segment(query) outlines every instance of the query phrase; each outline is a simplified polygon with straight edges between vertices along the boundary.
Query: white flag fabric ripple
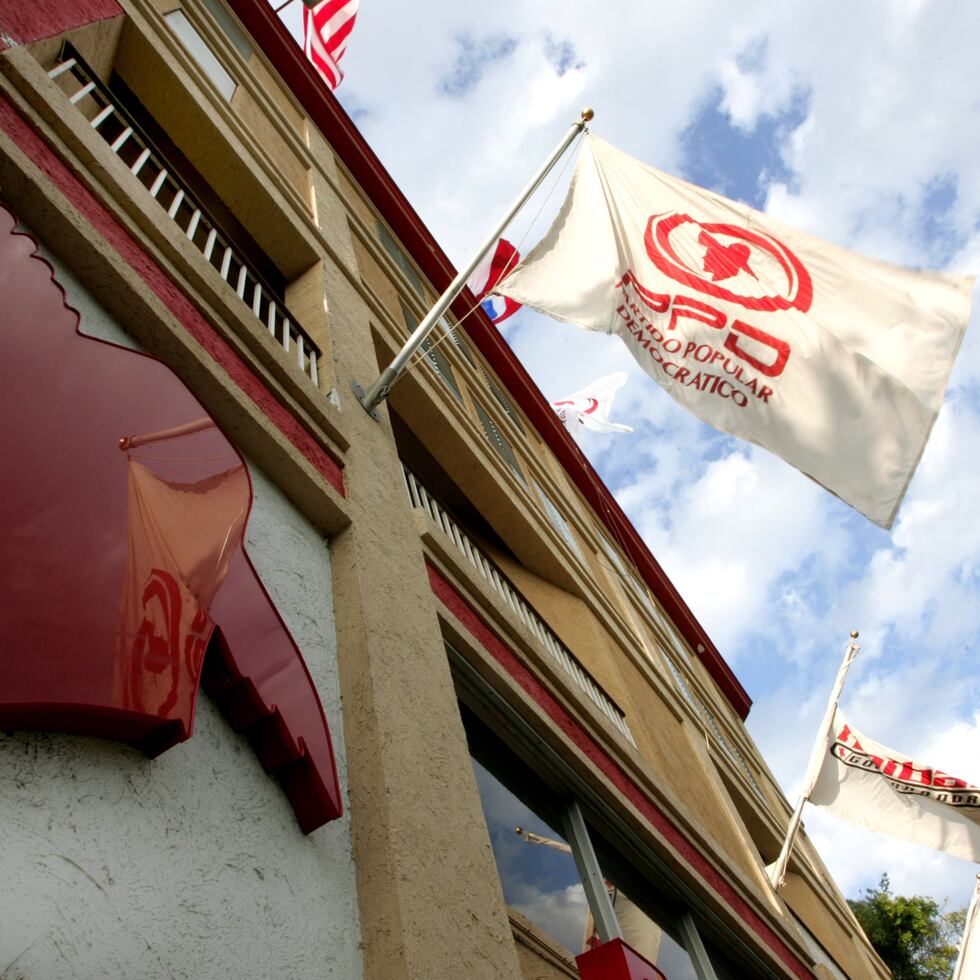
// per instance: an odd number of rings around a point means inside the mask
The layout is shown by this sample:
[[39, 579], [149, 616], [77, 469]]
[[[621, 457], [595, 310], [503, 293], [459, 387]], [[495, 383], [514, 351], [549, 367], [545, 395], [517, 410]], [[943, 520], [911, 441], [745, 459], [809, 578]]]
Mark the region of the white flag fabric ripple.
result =
[[810, 803], [823, 807], [848, 822], [945, 852], [969, 861], [980, 862], [980, 788], [878, 743], [853, 728], [838, 708], [823, 762], [809, 797]]

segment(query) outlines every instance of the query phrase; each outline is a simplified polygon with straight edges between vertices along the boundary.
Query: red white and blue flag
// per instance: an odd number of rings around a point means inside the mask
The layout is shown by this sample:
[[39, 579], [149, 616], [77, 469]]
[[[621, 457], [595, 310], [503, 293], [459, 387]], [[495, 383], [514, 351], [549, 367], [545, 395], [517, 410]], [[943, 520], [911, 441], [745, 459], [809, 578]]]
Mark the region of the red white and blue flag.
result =
[[331, 90], [335, 90], [345, 76], [338, 65], [346, 50], [349, 37], [355, 22], [359, 0], [324, 0], [314, 6], [304, 6], [303, 16], [304, 26], [304, 52]]
[[521, 304], [511, 298], [497, 295], [489, 295], [496, 287], [500, 279], [516, 267], [521, 259], [517, 249], [509, 242], [501, 237], [493, 251], [488, 253], [474, 271], [468, 281], [468, 287], [475, 297], [481, 301], [481, 305], [491, 322], [497, 325], [520, 309]]

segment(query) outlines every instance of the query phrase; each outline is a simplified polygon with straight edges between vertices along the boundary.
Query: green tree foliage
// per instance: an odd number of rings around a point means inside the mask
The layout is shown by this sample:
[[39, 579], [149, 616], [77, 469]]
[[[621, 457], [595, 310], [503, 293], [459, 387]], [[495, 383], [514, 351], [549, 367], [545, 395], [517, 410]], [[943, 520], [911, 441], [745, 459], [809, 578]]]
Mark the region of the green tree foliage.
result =
[[863, 898], [847, 901], [877, 953], [891, 970], [895, 980], [949, 980], [955, 967], [957, 952], [956, 945], [960, 938], [965, 920], [965, 909], [946, 913], [938, 903], [924, 896], [905, 897], [891, 894], [888, 875], [884, 874], [876, 888], [865, 889]]

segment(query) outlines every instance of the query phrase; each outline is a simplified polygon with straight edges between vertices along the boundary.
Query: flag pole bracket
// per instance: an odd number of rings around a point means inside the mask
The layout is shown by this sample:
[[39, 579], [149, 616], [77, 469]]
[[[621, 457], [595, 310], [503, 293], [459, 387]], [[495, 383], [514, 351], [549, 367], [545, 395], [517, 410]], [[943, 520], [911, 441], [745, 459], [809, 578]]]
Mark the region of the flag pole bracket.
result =
[[[365, 402], [366, 390], [358, 381], [352, 380], [350, 386], [357, 400], [373, 420], [380, 423], [381, 417], [376, 404], [369, 408]], [[381, 399], [387, 398], [388, 390], [385, 390]]]

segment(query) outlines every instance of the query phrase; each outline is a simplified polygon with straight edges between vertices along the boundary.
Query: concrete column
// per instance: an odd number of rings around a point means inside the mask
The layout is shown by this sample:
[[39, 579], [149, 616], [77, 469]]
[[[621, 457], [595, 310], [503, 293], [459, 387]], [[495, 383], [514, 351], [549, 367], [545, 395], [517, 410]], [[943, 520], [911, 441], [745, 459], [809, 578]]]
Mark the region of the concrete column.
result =
[[354, 846], [364, 946], [365, 976], [376, 980], [517, 977], [521, 975], [436, 615], [436, 603], [425, 573], [421, 543], [414, 526], [394, 441], [387, 420], [377, 423], [364, 412], [349, 389], [350, 378], [370, 383], [378, 374], [366, 308], [344, 277], [328, 273], [337, 382], [351, 446], [344, 469], [352, 524], [330, 542]]

